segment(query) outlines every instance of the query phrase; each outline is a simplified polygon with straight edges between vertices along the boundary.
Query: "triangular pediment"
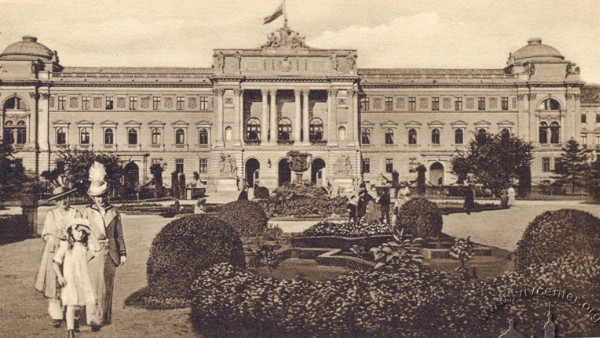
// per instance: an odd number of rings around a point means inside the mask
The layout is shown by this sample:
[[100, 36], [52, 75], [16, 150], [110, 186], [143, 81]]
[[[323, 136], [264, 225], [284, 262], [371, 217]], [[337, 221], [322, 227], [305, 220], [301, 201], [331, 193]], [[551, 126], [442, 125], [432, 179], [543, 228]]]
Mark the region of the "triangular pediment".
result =
[[465, 127], [469, 124], [467, 122], [460, 120], [452, 123], [451, 124], [452, 126], [459, 127]]
[[138, 121], [132, 120], [125, 122], [124, 124], [128, 126], [133, 126], [135, 125], [140, 126], [142, 123]]
[[444, 122], [443, 124], [442, 122], [437, 120], [429, 123], [428, 124], [430, 127], [439, 128], [444, 126]]
[[60, 125], [67, 126], [71, 123], [70, 122], [62, 120], [58, 120], [53, 122], [54, 125]]
[[148, 125], [153, 126], [164, 126], [165, 124], [166, 123], [156, 120], [154, 120], [150, 122], [149, 121]]
[[362, 127], [371, 127], [371, 129], [374, 125], [374, 123], [370, 121], [362, 121], [361, 124]]
[[211, 126], [211, 123], [207, 121], [201, 121], [196, 123], [196, 126], [201, 127], [207, 127]]
[[416, 121], [412, 120], [414, 121], [406, 122], [405, 125], [407, 127], [420, 127], [422, 124], [420, 122]]
[[490, 122], [483, 120], [477, 122], [475, 122], [474, 125], [477, 126], [490, 126], [491, 124]]
[[90, 126], [94, 124], [93, 122], [86, 120], [82, 120], [76, 123], [79, 125], [88, 125]]
[[189, 123], [182, 120], [178, 120], [178, 121], [172, 123], [173, 126], [188, 126], [189, 124]]
[[393, 121], [389, 120], [380, 124], [382, 125], [380, 126], [387, 127], [394, 127], [398, 125], [399, 124]]

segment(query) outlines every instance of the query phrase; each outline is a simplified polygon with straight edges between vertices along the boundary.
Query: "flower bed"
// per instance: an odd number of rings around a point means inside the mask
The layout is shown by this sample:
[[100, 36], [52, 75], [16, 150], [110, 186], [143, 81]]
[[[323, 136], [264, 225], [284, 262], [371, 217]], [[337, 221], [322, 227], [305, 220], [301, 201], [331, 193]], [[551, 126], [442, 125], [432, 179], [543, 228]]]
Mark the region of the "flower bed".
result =
[[298, 217], [315, 216], [326, 217], [332, 214], [343, 215], [347, 215], [347, 199], [343, 197], [330, 197], [325, 189], [321, 187], [300, 185], [289, 184], [275, 188], [269, 198], [261, 199], [258, 202], [263, 208], [269, 217], [282, 217], [293, 216]]
[[361, 224], [349, 222], [337, 223], [324, 221], [316, 224], [302, 232], [302, 236], [331, 236], [354, 237], [361, 237], [379, 235], [390, 235], [392, 232], [392, 227], [383, 223], [377, 223]]

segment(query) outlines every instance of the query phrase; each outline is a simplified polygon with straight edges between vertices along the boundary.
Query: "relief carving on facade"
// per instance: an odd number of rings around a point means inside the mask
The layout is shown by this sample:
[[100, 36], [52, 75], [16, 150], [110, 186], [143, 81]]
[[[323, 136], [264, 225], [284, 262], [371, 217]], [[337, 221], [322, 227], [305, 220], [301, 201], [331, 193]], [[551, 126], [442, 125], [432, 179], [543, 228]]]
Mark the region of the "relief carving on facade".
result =
[[428, 98], [420, 98], [419, 101], [419, 108], [422, 109], [427, 109], [428, 107]]
[[196, 109], [197, 107], [197, 97], [189, 97], [188, 100], [188, 108], [191, 109]]
[[338, 62], [337, 55], [335, 53], [331, 53], [330, 56], [331, 64], [331, 68], [333, 71], [337, 71], [338, 69], [339, 64]]
[[219, 172], [226, 175], [233, 175], [237, 173], [237, 167], [235, 159], [230, 155], [226, 155], [222, 153], [220, 154], [219, 165]]
[[165, 102], [165, 108], [168, 109], [172, 109], [173, 107], [173, 97], [165, 97], [164, 104]]
[[494, 97], [490, 98], [489, 101], [490, 109], [497, 109], [498, 105], [498, 99]]
[[475, 99], [471, 97], [466, 99], [466, 109], [474, 109], [475, 107]]
[[537, 94], [533, 93], [534, 94], [528, 94], [528, 99], [531, 101], [536, 99]]
[[451, 108], [451, 99], [449, 98], [443, 98], [443, 109], [446, 110], [450, 110]]
[[399, 110], [404, 110], [405, 108], [405, 98], [401, 97], [400, 97], [396, 99], [396, 103], [398, 111]]
[[49, 101], [49, 106], [52, 108], [54, 108], [55, 97], [54, 96], [50, 96]]
[[126, 102], [125, 97], [118, 97], [117, 100], [117, 108], [121, 109], [125, 109], [126, 107]]
[[382, 108], [382, 98], [378, 97], [377, 98], [373, 98], [373, 109], [376, 110], [381, 110]]
[[349, 155], [341, 155], [337, 160], [334, 165], [334, 171], [336, 175], [349, 176], [353, 175], [352, 174], [352, 161]]
[[286, 24], [281, 28], [267, 36], [267, 42], [261, 48], [279, 48], [283, 47], [292, 48], [308, 48], [305, 42], [305, 37], [301, 36], [298, 32], [296, 32], [291, 29]]
[[145, 96], [141, 98], [141, 108], [144, 109], [150, 108], [149, 107], [150, 98], [149, 96]]
[[517, 99], [518, 98], [514, 97], [512, 99], [512, 109], [516, 109], [517, 107]]
[[70, 97], [69, 100], [69, 108], [78, 108], [78, 101], [79, 103], [78, 97]]
[[94, 109], [98, 109], [102, 108], [102, 97], [94, 97], [93, 100], [93, 107]]

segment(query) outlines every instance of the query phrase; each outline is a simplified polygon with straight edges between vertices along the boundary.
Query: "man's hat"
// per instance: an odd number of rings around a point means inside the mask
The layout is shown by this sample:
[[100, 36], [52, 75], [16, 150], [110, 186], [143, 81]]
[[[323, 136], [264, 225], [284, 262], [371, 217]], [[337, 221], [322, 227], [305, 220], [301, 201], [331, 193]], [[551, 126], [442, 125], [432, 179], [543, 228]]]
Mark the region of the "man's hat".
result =
[[70, 189], [65, 188], [65, 187], [60, 186], [55, 188], [54, 188], [52, 192], [52, 196], [47, 200], [50, 201], [61, 199], [66, 197], [71, 194], [77, 190], [76, 188]]

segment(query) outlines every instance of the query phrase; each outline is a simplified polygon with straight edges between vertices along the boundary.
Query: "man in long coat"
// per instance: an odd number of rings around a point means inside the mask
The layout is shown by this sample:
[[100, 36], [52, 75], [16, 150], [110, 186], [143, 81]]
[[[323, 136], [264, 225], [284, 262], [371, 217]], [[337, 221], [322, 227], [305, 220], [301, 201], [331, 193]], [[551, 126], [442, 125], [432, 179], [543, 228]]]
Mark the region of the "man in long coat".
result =
[[102, 174], [102, 180], [92, 174], [93, 170], [104, 170], [103, 166], [95, 162], [90, 171], [91, 184], [88, 193], [94, 202], [84, 210], [83, 217], [89, 220], [91, 233], [90, 240], [98, 250], [88, 264], [92, 286], [95, 292], [97, 303], [95, 308], [86, 308], [86, 314], [91, 320], [93, 331], [98, 331], [102, 325], [110, 324], [112, 319], [112, 300], [116, 267], [125, 264], [127, 256], [120, 214], [107, 201], [108, 186]]
[[73, 219], [80, 217], [80, 213], [70, 206], [68, 194], [71, 192], [63, 187], [58, 187], [53, 190], [53, 195], [48, 201], [55, 201], [56, 207], [47, 212], [41, 236], [45, 243], [45, 245], [39, 270], [36, 279], [35, 286], [36, 290], [40, 291], [48, 300], [48, 312], [53, 321], [53, 326], [59, 328], [64, 317], [64, 313], [60, 298], [60, 289], [57, 282], [57, 277], [52, 266], [53, 258], [61, 240], [65, 240], [64, 235], [64, 231]]

